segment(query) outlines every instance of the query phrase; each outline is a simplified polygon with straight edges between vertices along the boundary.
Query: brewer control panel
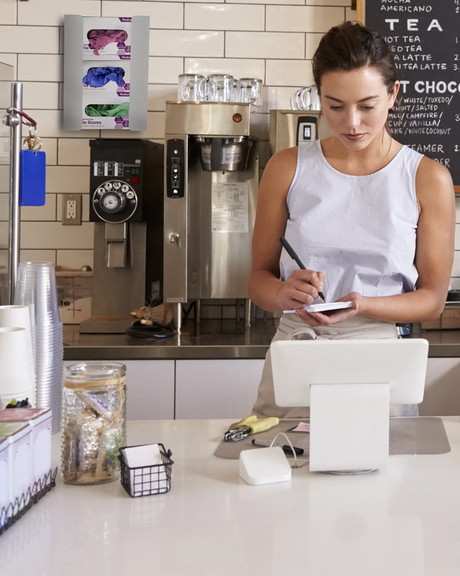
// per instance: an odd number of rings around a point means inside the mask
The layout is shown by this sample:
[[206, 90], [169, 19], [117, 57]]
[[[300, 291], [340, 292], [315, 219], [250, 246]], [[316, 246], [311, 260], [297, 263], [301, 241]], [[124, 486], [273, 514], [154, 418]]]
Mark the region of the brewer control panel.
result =
[[166, 192], [168, 198], [180, 198], [184, 197], [185, 188], [184, 169], [185, 156], [184, 151], [184, 140], [180, 139], [168, 139], [167, 144], [166, 169]]

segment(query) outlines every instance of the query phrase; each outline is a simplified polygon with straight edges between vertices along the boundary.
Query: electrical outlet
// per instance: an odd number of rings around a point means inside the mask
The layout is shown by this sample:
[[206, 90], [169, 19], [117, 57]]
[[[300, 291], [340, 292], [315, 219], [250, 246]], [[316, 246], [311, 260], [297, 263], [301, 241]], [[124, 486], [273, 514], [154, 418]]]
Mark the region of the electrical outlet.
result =
[[77, 201], [75, 200], [67, 200], [66, 203], [66, 219], [70, 220], [74, 220], [76, 219], [77, 211]]
[[64, 194], [62, 197], [62, 225], [81, 225], [81, 220], [82, 198], [81, 194]]

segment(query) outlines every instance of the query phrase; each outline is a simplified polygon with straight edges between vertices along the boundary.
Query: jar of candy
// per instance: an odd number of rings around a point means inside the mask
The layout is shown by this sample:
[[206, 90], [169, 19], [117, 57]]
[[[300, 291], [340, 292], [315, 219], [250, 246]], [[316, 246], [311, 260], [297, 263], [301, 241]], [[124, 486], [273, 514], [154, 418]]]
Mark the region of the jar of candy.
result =
[[120, 447], [126, 444], [126, 429], [125, 425], [126, 397], [125, 379], [126, 369], [124, 364], [112, 362], [105, 363], [82, 363], [66, 366], [64, 373], [64, 381], [62, 403], [61, 473], [64, 482], [74, 484], [92, 484], [112, 481], [119, 478], [120, 468], [118, 456]]

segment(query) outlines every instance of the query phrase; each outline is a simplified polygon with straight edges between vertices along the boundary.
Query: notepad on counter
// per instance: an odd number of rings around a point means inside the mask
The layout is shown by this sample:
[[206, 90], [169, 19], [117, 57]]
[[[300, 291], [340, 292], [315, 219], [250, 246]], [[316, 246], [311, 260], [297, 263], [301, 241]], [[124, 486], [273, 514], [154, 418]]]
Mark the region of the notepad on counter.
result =
[[[303, 309], [308, 312], [330, 312], [342, 309], [352, 308], [352, 301], [347, 301], [343, 302], [339, 301], [339, 302], [326, 302], [314, 304], [309, 305], [304, 307]], [[296, 312], [296, 310], [285, 310], [284, 313], [292, 313]]]

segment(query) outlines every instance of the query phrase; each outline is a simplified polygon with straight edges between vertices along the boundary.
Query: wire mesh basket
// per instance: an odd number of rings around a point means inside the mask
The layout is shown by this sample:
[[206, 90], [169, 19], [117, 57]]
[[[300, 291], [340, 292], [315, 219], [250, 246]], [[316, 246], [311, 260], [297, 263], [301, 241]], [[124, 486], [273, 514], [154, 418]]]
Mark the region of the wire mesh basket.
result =
[[44, 475], [37, 480], [19, 497], [15, 498], [14, 502], [9, 503], [7, 506], [0, 506], [0, 535], [11, 526], [56, 485], [57, 467]]
[[120, 448], [120, 454], [119, 458], [121, 465], [121, 473], [120, 480], [122, 485], [128, 494], [132, 497], [136, 497], [160, 494], [169, 492], [171, 488], [171, 479], [173, 462], [171, 458], [172, 454], [170, 450], [166, 450], [163, 444], [158, 443], [162, 462], [159, 464], [133, 467], [128, 465], [124, 452], [124, 448]]

